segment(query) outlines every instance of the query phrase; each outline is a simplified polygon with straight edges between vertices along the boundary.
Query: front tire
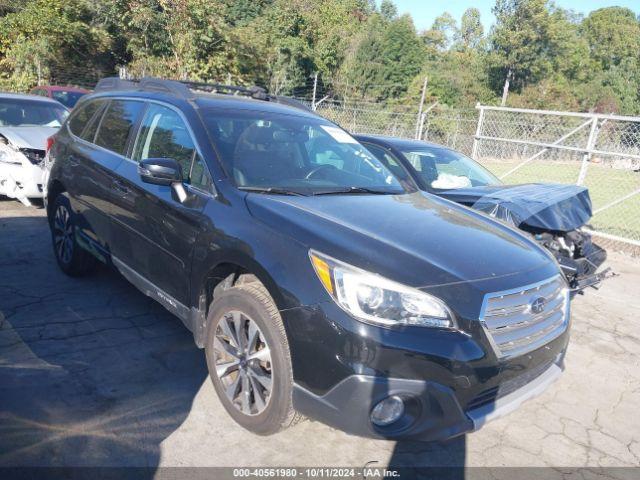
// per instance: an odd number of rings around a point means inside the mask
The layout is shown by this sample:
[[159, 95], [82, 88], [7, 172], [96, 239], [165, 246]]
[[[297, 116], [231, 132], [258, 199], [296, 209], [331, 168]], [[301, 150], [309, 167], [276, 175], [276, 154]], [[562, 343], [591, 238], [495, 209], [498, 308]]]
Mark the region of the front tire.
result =
[[266, 288], [259, 281], [237, 285], [222, 291], [212, 303], [208, 317], [205, 351], [210, 377], [220, 400], [231, 417], [244, 428], [260, 435], [270, 435], [290, 426], [300, 418], [292, 406], [293, 377], [288, 342], [280, 314]]
[[83, 275], [88, 273], [94, 269], [96, 264], [96, 260], [90, 253], [83, 249], [78, 245], [75, 233], [75, 216], [71, 208], [69, 200], [65, 194], [60, 194], [54, 200], [50, 213], [50, 224], [54, 254], [57, 262], [62, 271], [66, 274], [74, 277]]

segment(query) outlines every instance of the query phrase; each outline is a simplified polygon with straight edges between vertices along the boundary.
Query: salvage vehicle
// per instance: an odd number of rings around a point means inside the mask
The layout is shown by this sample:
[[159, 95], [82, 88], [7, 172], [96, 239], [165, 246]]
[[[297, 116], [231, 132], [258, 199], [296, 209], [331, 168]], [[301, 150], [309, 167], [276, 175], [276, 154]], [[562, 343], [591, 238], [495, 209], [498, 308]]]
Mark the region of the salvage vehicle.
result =
[[27, 206], [31, 205], [30, 199], [43, 198], [44, 163], [47, 140], [60, 128], [68, 114], [67, 109], [56, 101], [34, 96], [5, 93], [0, 93], [0, 195], [17, 199]]
[[104, 78], [93, 93], [80, 100], [65, 125], [51, 140], [47, 209], [55, 258], [62, 271], [75, 277], [90, 272], [98, 260], [113, 266], [140, 290], [172, 311], [193, 332], [195, 343], [204, 350], [211, 380], [223, 407], [238, 424], [258, 434], [272, 434], [306, 416], [356, 435], [398, 439], [442, 440], [474, 430], [541, 392], [561, 375], [570, 329], [570, 288], [551, 255], [534, 240], [485, 215], [404, 185], [347, 132], [289, 99], [271, 95], [259, 88], [234, 87], [144, 78], [137, 82]]
[[485, 213], [529, 234], [541, 245], [553, 254], [560, 266], [573, 292], [583, 292], [586, 287], [596, 287], [611, 274], [610, 268], [596, 272], [606, 259], [606, 251], [594, 243], [585, 226], [592, 216], [592, 207], [588, 189], [582, 186], [538, 183], [515, 185], [505, 185], [494, 175], [474, 160], [458, 152], [437, 144], [422, 141], [383, 136], [355, 135], [357, 139], [402, 181], [422, 190]]
[[30, 94], [42, 96], [50, 98], [59, 102], [69, 109], [72, 109], [81, 97], [91, 92], [90, 91], [82, 88], [67, 86], [44, 85], [35, 87], [30, 92]]

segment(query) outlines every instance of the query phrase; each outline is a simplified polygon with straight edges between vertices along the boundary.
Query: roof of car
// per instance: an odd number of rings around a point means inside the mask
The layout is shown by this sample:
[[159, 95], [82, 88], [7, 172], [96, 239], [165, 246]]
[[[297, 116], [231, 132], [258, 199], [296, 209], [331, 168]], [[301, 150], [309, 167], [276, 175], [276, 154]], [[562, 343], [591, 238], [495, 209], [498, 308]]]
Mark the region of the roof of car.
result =
[[269, 101], [252, 99], [248, 97], [197, 92], [195, 101], [199, 108], [208, 108], [212, 107], [219, 108], [229, 108], [245, 110], [263, 111], [266, 112], [301, 116], [313, 118], [320, 118], [317, 114], [294, 107]]
[[90, 93], [90, 90], [84, 89], [79, 87], [67, 86], [42, 85], [33, 88], [36, 89], [44, 89], [50, 91], [64, 91], [84, 93]]
[[368, 140], [374, 143], [400, 148], [430, 147], [437, 148], [449, 149], [448, 147], [427, 141], [381, 135], [359, 134], [354, 136], [357, 140], [364, 141]]
[[250, 110], [300, 116], [310, 118], [321, 118], [313, 112], [303, 103], [291, 98], [270, 94], [265, 90], [259, 87], [248, 87], [233, 85], [212, 84], [187, 81], [178, 81], [158, 78], [146, 77], [139, 80], [130, 80], [113, 77], [103, 78], [97, 83], [93, 96], [128, 96], [143, 99], [153, 99], [167, 101], [174, 103], [188, 101], [197, 108], [225, 108], [237, 110]]
[[[309, 118], [323, 118], [313, 112], [275, 102], [255, 99], [249, 97], [241, 96], [201, 92], [194, 92], [192, 103], [199, 109], [207, 109], [209, 108], [267, 112], [275, 114], [294, 115]], [[164, 92], [153, 92], [131, 89], [129, 90], [119, 90], [101, 91], [90, 95], [90, 97], [84, 97], [80, 100], [98, 97], [127, 97], [143, 99], [153, 99], [173, 102], [182, 100]]]
[[0, 98], [11, 99], [17, 99], [33, 101], [39, 101], [39, 102], [52, 104], [58, 106], [65, 107], [57, 101], [50, 98], [37, 95], [25, 94], [14, 93], [8, 92], [0, 92]]

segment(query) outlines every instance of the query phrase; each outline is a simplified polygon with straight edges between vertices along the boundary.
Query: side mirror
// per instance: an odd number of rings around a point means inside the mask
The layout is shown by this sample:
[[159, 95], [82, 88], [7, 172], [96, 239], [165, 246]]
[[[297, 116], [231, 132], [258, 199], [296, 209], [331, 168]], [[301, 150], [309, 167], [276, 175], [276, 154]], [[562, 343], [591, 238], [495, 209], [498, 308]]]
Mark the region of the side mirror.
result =
[[171, 186], [174, 193], [180, 203], [184, 203], [189, 198], [183, 183], [182, 169], [176, 160], [169, 158], [149, 158], [139, 162], [138, 172], [143, 182], [159, 185], [167, 186]]
[[168, 158], [149, 158], [139, 162], [138, 172], [143, 182], [152, 184], [169, 186], [175, 183], [183, 183], [182, 170], [179, 164], [174, 159]]

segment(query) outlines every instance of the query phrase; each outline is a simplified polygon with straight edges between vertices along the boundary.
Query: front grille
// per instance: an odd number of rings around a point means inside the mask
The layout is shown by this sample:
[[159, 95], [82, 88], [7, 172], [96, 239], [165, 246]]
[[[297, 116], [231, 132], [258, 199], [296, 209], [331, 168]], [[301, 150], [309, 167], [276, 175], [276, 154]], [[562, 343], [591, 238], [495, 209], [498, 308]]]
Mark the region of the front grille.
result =
[[487, 294], [484, 300], [480, 318], [481, 323], [499, 359], [518, 356], [534, 350], [546, 344], [561, 335], [567, 327], [569, 315], [569, 295], [565, 281], [559, 275], [548, 280], [514, 290]]
[[21, 148], [19, 152], [23, 153], [32, 164], [37, 165], [41, 164], [45, 157], [46, 153], [44, 150], [25, 148]]

